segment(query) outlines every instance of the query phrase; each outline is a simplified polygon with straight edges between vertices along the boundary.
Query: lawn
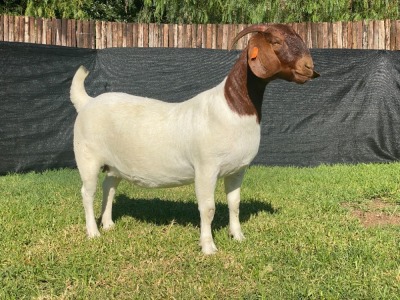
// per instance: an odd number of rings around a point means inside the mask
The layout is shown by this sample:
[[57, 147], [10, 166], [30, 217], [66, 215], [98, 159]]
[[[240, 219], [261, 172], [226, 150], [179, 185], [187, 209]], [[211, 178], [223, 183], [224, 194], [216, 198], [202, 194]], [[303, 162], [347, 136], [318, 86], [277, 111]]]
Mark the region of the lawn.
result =
[[[216, 194], [217, 208], [213, 225], [215, 241], [219, 251], [215, 256], [203, 256], [198, 245], [199, 229], [199, 218], [193, 186], [170, 189], [147, 190], [121, 182], [114, 205], [113, 216], [116, 226], [95, 239], [86, 239], [83, 208], [81, 202], [79, 173], [75, 170], [47, 171], [43, 173], [13, 174], [0, 177], [0, 299], [400, 299], [400, 163], [373, 164], [322, 166], [314, 168], [270, 167], [251, 167], [248, 171], [242, 188], [241, 221], [246, 240], [240, 243], [228, 238], [228, 210], [224, 195], [222, 182], [218, 183]], [[96, 210], [99, 215], [101, 194], [98, 188]]]

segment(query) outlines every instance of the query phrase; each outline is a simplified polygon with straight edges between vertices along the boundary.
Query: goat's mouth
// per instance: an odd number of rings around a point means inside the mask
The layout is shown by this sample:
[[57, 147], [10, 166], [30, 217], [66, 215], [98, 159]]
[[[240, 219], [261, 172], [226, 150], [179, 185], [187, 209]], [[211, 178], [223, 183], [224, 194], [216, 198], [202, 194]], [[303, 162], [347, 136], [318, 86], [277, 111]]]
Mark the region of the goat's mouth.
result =
[[299, 70], [293, 70], [293, 81], [301, 84], [306, 82], [310, 80], [311, 79], [319, 77], [320, 75], [316, 72], [311, 69], [306, 69], [308, 70], [297, 71]]

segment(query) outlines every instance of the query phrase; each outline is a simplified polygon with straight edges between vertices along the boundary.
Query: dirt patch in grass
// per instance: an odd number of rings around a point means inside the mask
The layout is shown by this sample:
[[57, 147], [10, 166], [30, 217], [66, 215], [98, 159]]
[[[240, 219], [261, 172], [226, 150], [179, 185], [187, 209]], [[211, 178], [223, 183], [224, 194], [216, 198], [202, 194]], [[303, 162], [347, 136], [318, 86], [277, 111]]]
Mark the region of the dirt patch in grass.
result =
[[343, 206], [349, 209], [351, 213], [351, 215], [359, 219], [362, 224], [366, 227], [382, 226], [389, 225], [400, 225], [400, 205], [395, 203], [390, 203], [386, 202], [379, 198], [376, 198], [372, 200], [362, 204], [356, 203], [344, 203]]

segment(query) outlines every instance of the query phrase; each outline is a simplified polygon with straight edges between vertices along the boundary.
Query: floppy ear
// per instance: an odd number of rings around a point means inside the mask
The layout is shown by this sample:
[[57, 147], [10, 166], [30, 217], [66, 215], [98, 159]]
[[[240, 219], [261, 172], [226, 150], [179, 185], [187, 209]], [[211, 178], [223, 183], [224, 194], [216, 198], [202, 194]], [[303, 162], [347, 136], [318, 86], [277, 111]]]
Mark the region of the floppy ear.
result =
[[280, 71], [281, 67], [281, 64], [272, 47], [267, 41], [262, 34], [257, 34], [250, 39], [248, 46], [248, 64], [251, 70], [257, 77], [265, 79], [271, 77]]

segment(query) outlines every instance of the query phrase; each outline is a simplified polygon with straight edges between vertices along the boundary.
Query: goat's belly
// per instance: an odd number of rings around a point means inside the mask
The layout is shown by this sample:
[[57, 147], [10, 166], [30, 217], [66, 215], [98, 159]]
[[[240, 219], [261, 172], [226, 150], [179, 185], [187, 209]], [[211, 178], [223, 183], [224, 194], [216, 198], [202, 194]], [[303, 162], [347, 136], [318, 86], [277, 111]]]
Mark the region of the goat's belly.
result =
[[190, 184], [194, 182], [194, 173], [190, 170], [163, 170], [159, 169], [157, 170], [153, 170], [150, 168], [140, 170], [140, 169], [133, 168], [130, 170], [126, 170], [121, 168], [113, 167], [109, 167], [109, 174], [122, 178], [139, 186], [149, 188], [164, 188], [175, 187]]

